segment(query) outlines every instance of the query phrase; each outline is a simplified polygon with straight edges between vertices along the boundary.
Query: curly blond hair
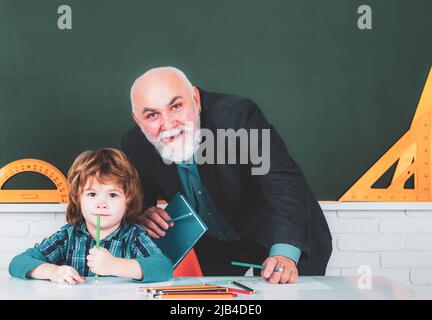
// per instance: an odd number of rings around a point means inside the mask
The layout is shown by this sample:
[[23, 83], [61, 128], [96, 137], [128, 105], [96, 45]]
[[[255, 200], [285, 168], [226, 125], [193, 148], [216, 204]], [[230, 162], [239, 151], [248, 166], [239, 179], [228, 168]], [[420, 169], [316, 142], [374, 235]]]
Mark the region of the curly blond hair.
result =
[[66, 219], [69, 224], [76, 224], [83, 220], [83, 215], [81, 210], [80, 199], [84, 187], [89, 179], [95, 179], [101, 183], [113, 183], [122, 188], [126, 199], [126, 212], [123, 221], [130, 224], [136, 223], [140, 214], [142, 209], [143, 199], [138, 171], [122, 151], [112, 148], [105, 148], [95, 151], [86, 151], [82, 153], [77, 157], [68, 171], [69, 195], [69, 203], [67, 208]]

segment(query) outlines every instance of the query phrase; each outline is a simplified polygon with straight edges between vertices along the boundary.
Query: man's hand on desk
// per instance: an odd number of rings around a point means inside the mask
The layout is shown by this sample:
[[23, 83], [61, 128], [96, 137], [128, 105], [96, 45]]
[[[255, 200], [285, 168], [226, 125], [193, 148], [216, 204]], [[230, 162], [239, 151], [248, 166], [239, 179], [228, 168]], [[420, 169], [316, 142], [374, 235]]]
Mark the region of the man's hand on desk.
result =
[[[273, 284], [277, 284], [279, 283], [283, 284], [288, 283], [293, 283], [297, 281], [298, 277], [298, 271], [296, 265], [294, 261], [286, 257], [282, 256], [273, 256], [267, 258], [263, 263], [264, 268], [261, 272], [261, 276], [266, 280]], [[275, 271], [274, 268], [279, 268], [284, 271]]]

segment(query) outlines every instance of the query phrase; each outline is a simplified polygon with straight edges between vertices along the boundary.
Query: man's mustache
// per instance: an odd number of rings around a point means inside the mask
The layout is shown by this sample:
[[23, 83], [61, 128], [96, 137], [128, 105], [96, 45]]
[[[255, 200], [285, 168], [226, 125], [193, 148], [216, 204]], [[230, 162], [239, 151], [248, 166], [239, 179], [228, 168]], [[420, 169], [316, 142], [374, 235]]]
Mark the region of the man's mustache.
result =
[[166, 130], [160, 133], [157, 138], [156, 137], [157, 142], [161, 142], [162, 139], [168, 138], [172, 136], [176, 136], [186, 130], [186, 127], [184, 126], [179, 126], [179, 127], [172, 129]]

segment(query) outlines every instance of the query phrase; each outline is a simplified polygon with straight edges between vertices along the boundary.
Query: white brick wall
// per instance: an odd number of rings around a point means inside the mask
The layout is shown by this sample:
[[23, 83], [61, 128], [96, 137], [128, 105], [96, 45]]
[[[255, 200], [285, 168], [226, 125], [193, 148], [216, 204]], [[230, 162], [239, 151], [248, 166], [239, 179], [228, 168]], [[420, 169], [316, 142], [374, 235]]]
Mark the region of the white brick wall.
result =
[[[5, 205], [0, 204], [0, 276], [8, 275], [7, 270], [10, 261], [15, 255], [31, 247], [40, 242], [46, 237], [59, 230], [60, 226], [65, 225], [65, 213], [43, 212], [44, 210], [48, 211], [52, 205], [40, 206], [36, 205], [36, 212], [16, 212], [13, 205]], [[60, 205], [54, 206], [55, 210], [64, 211], [65, 207]], [[22, 205], [15, 205], [16, 210], [25, 209]], [[5, 212], [4, 206], [7, 206], [7, 211], [13, 212]]]
[[7, 237], [11, 238], [16, 237], [24, 237], [28, 236], [29, 228], [29, 223], [26, 221], [2, 221], [0, 224], [0, 237]]
[[428, 251], [428, 250], [432, 251], [432, 234], [428, 235], [410, 235], [406, 236], [406, 249], [411, 250]]
[[410, 275], [411, 283], [417, 285], [431, 285], [432, 287], [432, 268], [417, 268], [413, 270], [412, 270]]
[[333, 252], [325, 275], [359, 276], [358, 269], [360, 265], [367, 265], [371, 267], [372, 275], [385, 277], [395, 282], [403, 284], [411, 289], [425, 294], [432, 298], [432, 203], [423, 203], [419, 204], [409, 203], [378, 203], [375, 209], [372, 203], [333, 203], [328, 205], [321, 203], [333, 237]]
[[405, 240], [403, 235], [393, 236], [384, 235], [364, 234], [360, 235], [356, 234], [347, 234], [337, 236], [337, 241], [339, 250], [344, 251], [358, 251], [362, 252], [367, 251], [375, 252], [386, 251], [403, 251], [405, 247]]
[[[407, 286], [411, 289], [427, 294], [432, 298], [432, 203], [329, 203], [321, 202], [322, 206], [333, 237], [333, 252], [325, 275], [334, 276], [359, 276], [358, 270], [359, 266], [366, 265], [371, 267], [372, 275], [382, 276]], [[65, 205], [10, 205], [0, 204], [0, 276], [7, 276], [7, 268], [11, 258], [56, 231], [65, 223]]]

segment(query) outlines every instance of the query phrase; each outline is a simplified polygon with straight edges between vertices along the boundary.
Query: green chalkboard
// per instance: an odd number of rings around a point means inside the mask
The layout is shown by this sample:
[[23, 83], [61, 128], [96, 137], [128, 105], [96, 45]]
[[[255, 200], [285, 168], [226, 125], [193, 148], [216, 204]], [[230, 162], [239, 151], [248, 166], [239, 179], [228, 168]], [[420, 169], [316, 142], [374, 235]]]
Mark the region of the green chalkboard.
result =
[[[150, 1], [78, 0], [58, 1], [0, 0], [0, 166], [25, 157], [37, 158], [50, 162], [65, 173], [77, 154], [84, 150], [110, 146], [118, 148], [120, 137], [134, 124], [130, 115], [129, 89], [134, 79], [150, 67], [172, 65], [184, 70], [194, 84], [208, 90], [246, 96], [256, 101], [270, 121], [280, 132], [293, 156], [303, 169], [312, 188], [320, 200], [336, 200], [408, 129], [432, 61], [432, 1], [356, 0], [289, 0]], [[372, 30], [359, 30], [357, 8], [364, 3], [372, 8]], [[72, 30], [60, 30], [57, 26], [59, 5], [68, 4], [72, 10]], [[21, 188], [45, 183], [31, 175], [8, 182], [8, 188]]]

